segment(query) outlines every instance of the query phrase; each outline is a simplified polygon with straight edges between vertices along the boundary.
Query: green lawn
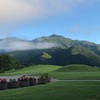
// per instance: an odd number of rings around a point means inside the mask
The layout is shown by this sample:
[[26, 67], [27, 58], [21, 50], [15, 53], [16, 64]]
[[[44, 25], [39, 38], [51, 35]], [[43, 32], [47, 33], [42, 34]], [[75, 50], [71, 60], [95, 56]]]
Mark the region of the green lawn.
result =
[[50, 75], [50, 76], [54, 78], [61, 79], [69, 79], [73, 80], [77, 79], [84, 80], [100, 80], [100, 72], [53, 72], [48, 74]]
[[[29, 87], [18, 88], [16, 89], [0, 90], [0, 100], [100, 100], [100, 82], [68, 82], [64, 81], [66, 82], [54, 82], [42, 85], [38, 85]], [[50, 65], [34, 65], [32, 66], [18, 70], [15, 70], [9, 71], [3, 74], [0, 74], [1, 75], [15, 75], [26, 74], [37, 75], [41, 75], [45, 73], [49, 73], [50, 77], [53, 77], [59, 79], [79, 79], [83, 80], [85, 79], [89, 80], [91, 79], [96, 80], [100, 79], [100, 73], [99, 69], [90, 68], [89, 66], [79, 65], [69, 65], [64, 67], [60, 66]], [[75, 69], [77, 68], [78, 70]]]
[[96, 79], [94, 80], [98, 79], [96, 80], [100, 79], [100, 68], [93, 68], [89, 66], [85, 65], [75, 64], [73, 65], [68, 65], [64, 67], [63, 66], [47, 65], [35, 65], [25, 68], [17, 70], [9, 71], [3, 74], [0, 74], [0, 76], [5, 75], [17, 75], [28, 74], [35, 75], [39, 76], [45, 73], [48, 73], [50, 76], [51, 77], [59, 79], [89, 79], [87, 80], [91, 79], [90, 80], [94, 79], [92, 80]]
[[100, 100], [100, 82], [53, 82], [55, 83], [51, 83], [43, 85], [38, 85], [36, 86], [23, 88], [13, 89], [0, 91], [0, 100]]
[[0, 74], [1, 76], [4, 75], [15, 75], [26, 74], [39, 75], [46, 73], [49, 73], [58, 69], [62, 67], [61, 66], [51, 65], [32, 65], [34, 66], [27, 67], [22, 69], [10, 71], [6, 72], [2, 74]]
[[100, 71], [100, 68], [95, 68], [87, 65], [79, 64], [72, 64], [70, 65], [69, 65], [62, 67], [57, 70], [59, 72], [96, 72]]
[[72, 65], [68, 65], [60, 68], [53, 72], [49, 73], [50, 76], [58, 79], [75, 79], [90, 80], [100, 80], [100, 68], [95, 68], [85, 65], [78, 64], [74, 64]]

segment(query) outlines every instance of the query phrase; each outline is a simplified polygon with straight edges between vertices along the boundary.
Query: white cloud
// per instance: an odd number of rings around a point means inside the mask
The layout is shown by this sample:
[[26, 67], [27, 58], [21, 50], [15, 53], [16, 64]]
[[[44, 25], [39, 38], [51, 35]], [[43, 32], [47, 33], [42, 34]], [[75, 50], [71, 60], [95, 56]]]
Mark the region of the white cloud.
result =
[[38, 17], [42, 9], [41, 10], [41, 5], [39, 3], [40, 0], [29, 0], [30, 1], [32, 1], [32, 3], [27, 0], [0, 0], [0, 22], [3, 23], [10, 23], [15, 22], [13, 23], [17, 22], [15, 23], [26, 20], [30, 20], [32, 17], [33, 19]]
[[53, 43], [48, 43], [44, 42], [34, 43], [30, 41], [24, 41], [14, 38], [7, 38], [0, 41], [0, 50], [10, 51], [21, 50], [26, 50], [39, 49], [46, 49], [54, 47], [55, 47], [59, 46]]
[[[53, 16], [57, 14], [67, 13], [68, 14], [70, 12], [74, 12], [75, 10], [75, 8], [79, 7], [79, 6], [83, 8], [86, 6], [90, 5], [94, 5], [94, 4], [99, 2], [100, 4], [100, 0], [0, 0], [0, 35], [1, 35], [0, 38], [6, 37], [7, 36], [11, 36], [11, 33], [12, 35], [14, 30], [18, 25], [19, 27], [20, 23], [27, 23], [28, 21], [32, 22], [43, 19], [47, 18], [49, 16]], [[4, 29], [6, 30], [2, 31], [1, 31], [3, 26]]]
[[80, 5], [85, 5], [94, 3], [100, 1], [98, 0], [0, 0], [0, 23], [4, 24], [5, 22], [6, 24], [9, 23], [7, 24], [12, 23], [18, 23], [24, 21], [28, 21], [32, 19], [35, 20], [39, 19], [52, 15], [56, 13], [67, 12], [73, 11], [75, 6]]

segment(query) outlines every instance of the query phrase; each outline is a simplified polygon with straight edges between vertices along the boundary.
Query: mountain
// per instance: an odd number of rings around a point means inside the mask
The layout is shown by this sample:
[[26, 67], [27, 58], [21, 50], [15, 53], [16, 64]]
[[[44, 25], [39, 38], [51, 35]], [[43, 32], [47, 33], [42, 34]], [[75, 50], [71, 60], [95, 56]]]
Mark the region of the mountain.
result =
[[[6, 53], [12, 56], [16, 59], [21, 63], [27, 66], [33, 64], [50, 64], [61, 65], [76, 64], [84, 64], [92, 66], [96, 66], [100, 67], [100, 44], [96, 44], [91, 42], [85, 41], [74, 40], [67, 38], [64, 37], [60, 35], [52, 34], [54, 35], [49, 36], [45, 36], [29, 41], [13, 38], [8, 39], [8, 38], [0, 40], [0, 44], [2, 44], [3, 45], [0, 47], [1, 52], [3, 50], [7, 50], [10, 52], [5, 51]], [[4, 46], [6, 43], [6, 48]], [[1, 43], [4, 41], [4, 44]], [[1, 49], [1, 48], [3, 46], [4, 48]]]
[[53, 34], [53, 35], [45, 37], [45, 36], [38, 38], [33, 40], [33, 42], [37, 42], [35, 43], [39, 42], [37, 43], [41, 42], [54, 43], [57, 45], [59, 45], [59, 47], [66, 48], [71, 47], [69, 46], [73, 45], [74, 41], [68, 38], [66, 38], [60, 35], [57, 35]]
[[59, 47], [64, 48], [68, 48], [74, 46], [78, 46], [79, 45], [86, 48], [95, 53], [100, 55], [100, 44], [96, 44], [88, 41], [82, 41], [74, 40], [67, 38], [64, 37], [60, 35], [53, 34], [53, 35], [45, 37], [45, 36], [38, 38], [33, 40], [33, 42], [37, 42], [35, 43], [40, 42], [54, 43], [59, 45]]
[[84, 47], [97, 54], [100, 55], [100, 44], [96, 44], [91, 42], [85, 41], [71, 40], [73, 39], [66, 38], [60, 35], [53, 34], [53, 35], [45, 37], [47, 36], [45, 36], [38, 38], [37, 38], [33, 40], [29, 40], [31, 41], [19, 39], [15, 37], [11, 37], [2, 39], [0, 39], [0, 53], [6, 52], [19, 51], [31, 50], [36, 49], [43, 49], [58, 48], [64, 48], [68, 49], [69, 47], [76, 46], [80, 45], [80, 46]]
[[75, 46], [71, 47], [67, 49], [57, 48], [50, 49], [46, 49], [38, 50], [40, 49], [35, 50], [25, 51], [17, 51], [10, 54], [11, 55], [16, 58], [16, 59], [20, 61], [20, 63], [25, 64], [23, 65], [39, 64], [47, 64], [60, 65], [62, 66], [70, 64], [84, 64], [89, 65], [95, 67], [93, 66], [97, 66], [100, 67], [100, 56], [94, 53], [83, 47], [79, 46]]

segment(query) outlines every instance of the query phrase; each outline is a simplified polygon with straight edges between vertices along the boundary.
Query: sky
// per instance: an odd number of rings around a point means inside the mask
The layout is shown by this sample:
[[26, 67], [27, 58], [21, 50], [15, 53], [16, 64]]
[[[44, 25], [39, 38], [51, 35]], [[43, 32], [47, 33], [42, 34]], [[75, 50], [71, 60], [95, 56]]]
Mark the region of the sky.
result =
[[100, 34], [100, 0], [0, 0], [0, 38], [12, 37], [16, 37], [22, 39], [30, 40], [43, 36], [49, 36], [53, 34], [61, 35], [67, 37], [65, 38], [70, 38], [74, 40], [85, 40], [97, 43], [98, 44], [100, 44], [100, 38], [99, 40]]

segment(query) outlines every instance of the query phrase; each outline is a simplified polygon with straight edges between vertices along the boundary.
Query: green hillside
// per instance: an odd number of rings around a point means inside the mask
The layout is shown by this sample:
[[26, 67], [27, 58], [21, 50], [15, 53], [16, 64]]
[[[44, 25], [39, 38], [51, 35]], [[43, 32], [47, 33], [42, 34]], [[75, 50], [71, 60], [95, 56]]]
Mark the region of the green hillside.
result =
[[33, 40], [33, 42], [39, 43], [37, 42], [43, 42], [54, 43], [59, 44], [59, 47], [62, 48], [68, 48], [74, 46], [78, 46], [79, 45], [99, 55], [100, 55], [100, 45], [98, 44], [92, 43], [94, 42], [85, 41], [73, 40], [69, 38], [66, 38], [60, 35], [53, 34], [53, 35], [45, 37], [47, 36], [44, 36]]
[[13, 70], [9, 71], [8, 71], [1, 75], [15, 75], [26, 74], [39, 75], [46, 73], [49, 73], [54, 71], [60, 68], [61, 68], [61, 66], [49, 65], [32, 65], [32, 66], [24, 68], [17, 70], [11, 71]]
[[59, 45], [59, 47], [66, 48], [71, 47], [69, 46], [73, 45], [74, 42], [70, 39], [68, 38], [66, 38], [60, 35], [53, 34], [53, 35], [45, 37], [45, 36], [38, 38], [32, 41], [37, 43], [40, 42], [45, 42], [50, 43], [54, 43]]
[[28, 66], [34, 64], [45, 64], [58, 65], [63, 66], [71, 64], [84, 64], [89, 65], [95, 67], [93, 66], [97, 66], [100, 67], [100, 56], [96, 54], [81, 46], [73, 46], [67, 49], [56, 48], [48, 49], [37, 50], [23, 51], [17, 51], [9, 54], [12, 56], [16, 59], [21, 63], [26, 66]]
[[63, 66], [65, 67], [61, 66], [49, 65], [35, 65], [21, 69], [17, 70], [13, 70], [5, 72], [6, 73], [0, 74], [1, 75], [5, 75], [3, 76], [8, 75], [6, 76], [11, 75], [23, 75], [27, 74], [35, 76], [39, 76], [43, 74], [48, 73], [50, 77], [58, 79], [64, 79], [71, 80], [69, 79], [74, 80], [78, 79], [81, 80], [100, 80], [100, 69], [98, 68], [93, 68], [89, 66], [85, 65], [77, 65], [79, 64], [75, 65], [77, 64], [73, 65]]
[[56, 71], [63, 72], [93, 72], [100, 71], [100, 68], [95, 68], [87, 65], [77, 64], [71, 64], [73, 65], [68, 65], [61, 68]]
[[45, 36], [35, 39], [31, 41], [34, 45], [35, 42], [36, 44], [41, 43], [52, 43], [58, 46], [56, 47], [55, 47], [47, 49], [38, 49], [19, 51], [15, 51], [8, 53], [8, 54], [16, 59], [22, 64], [26, 66], [29, 66], [35, 64], [47, 64], [63, 66], [71, 64], [83, 64], [88, 65], [94, 67], [92, 66], [96, 66], [100, 67], [100, 45], [90, 42], [86, 41], [71, 40], [71, 39], [63, 37], [63, 36], [52, 34], [54, 35], [49, 36]]

